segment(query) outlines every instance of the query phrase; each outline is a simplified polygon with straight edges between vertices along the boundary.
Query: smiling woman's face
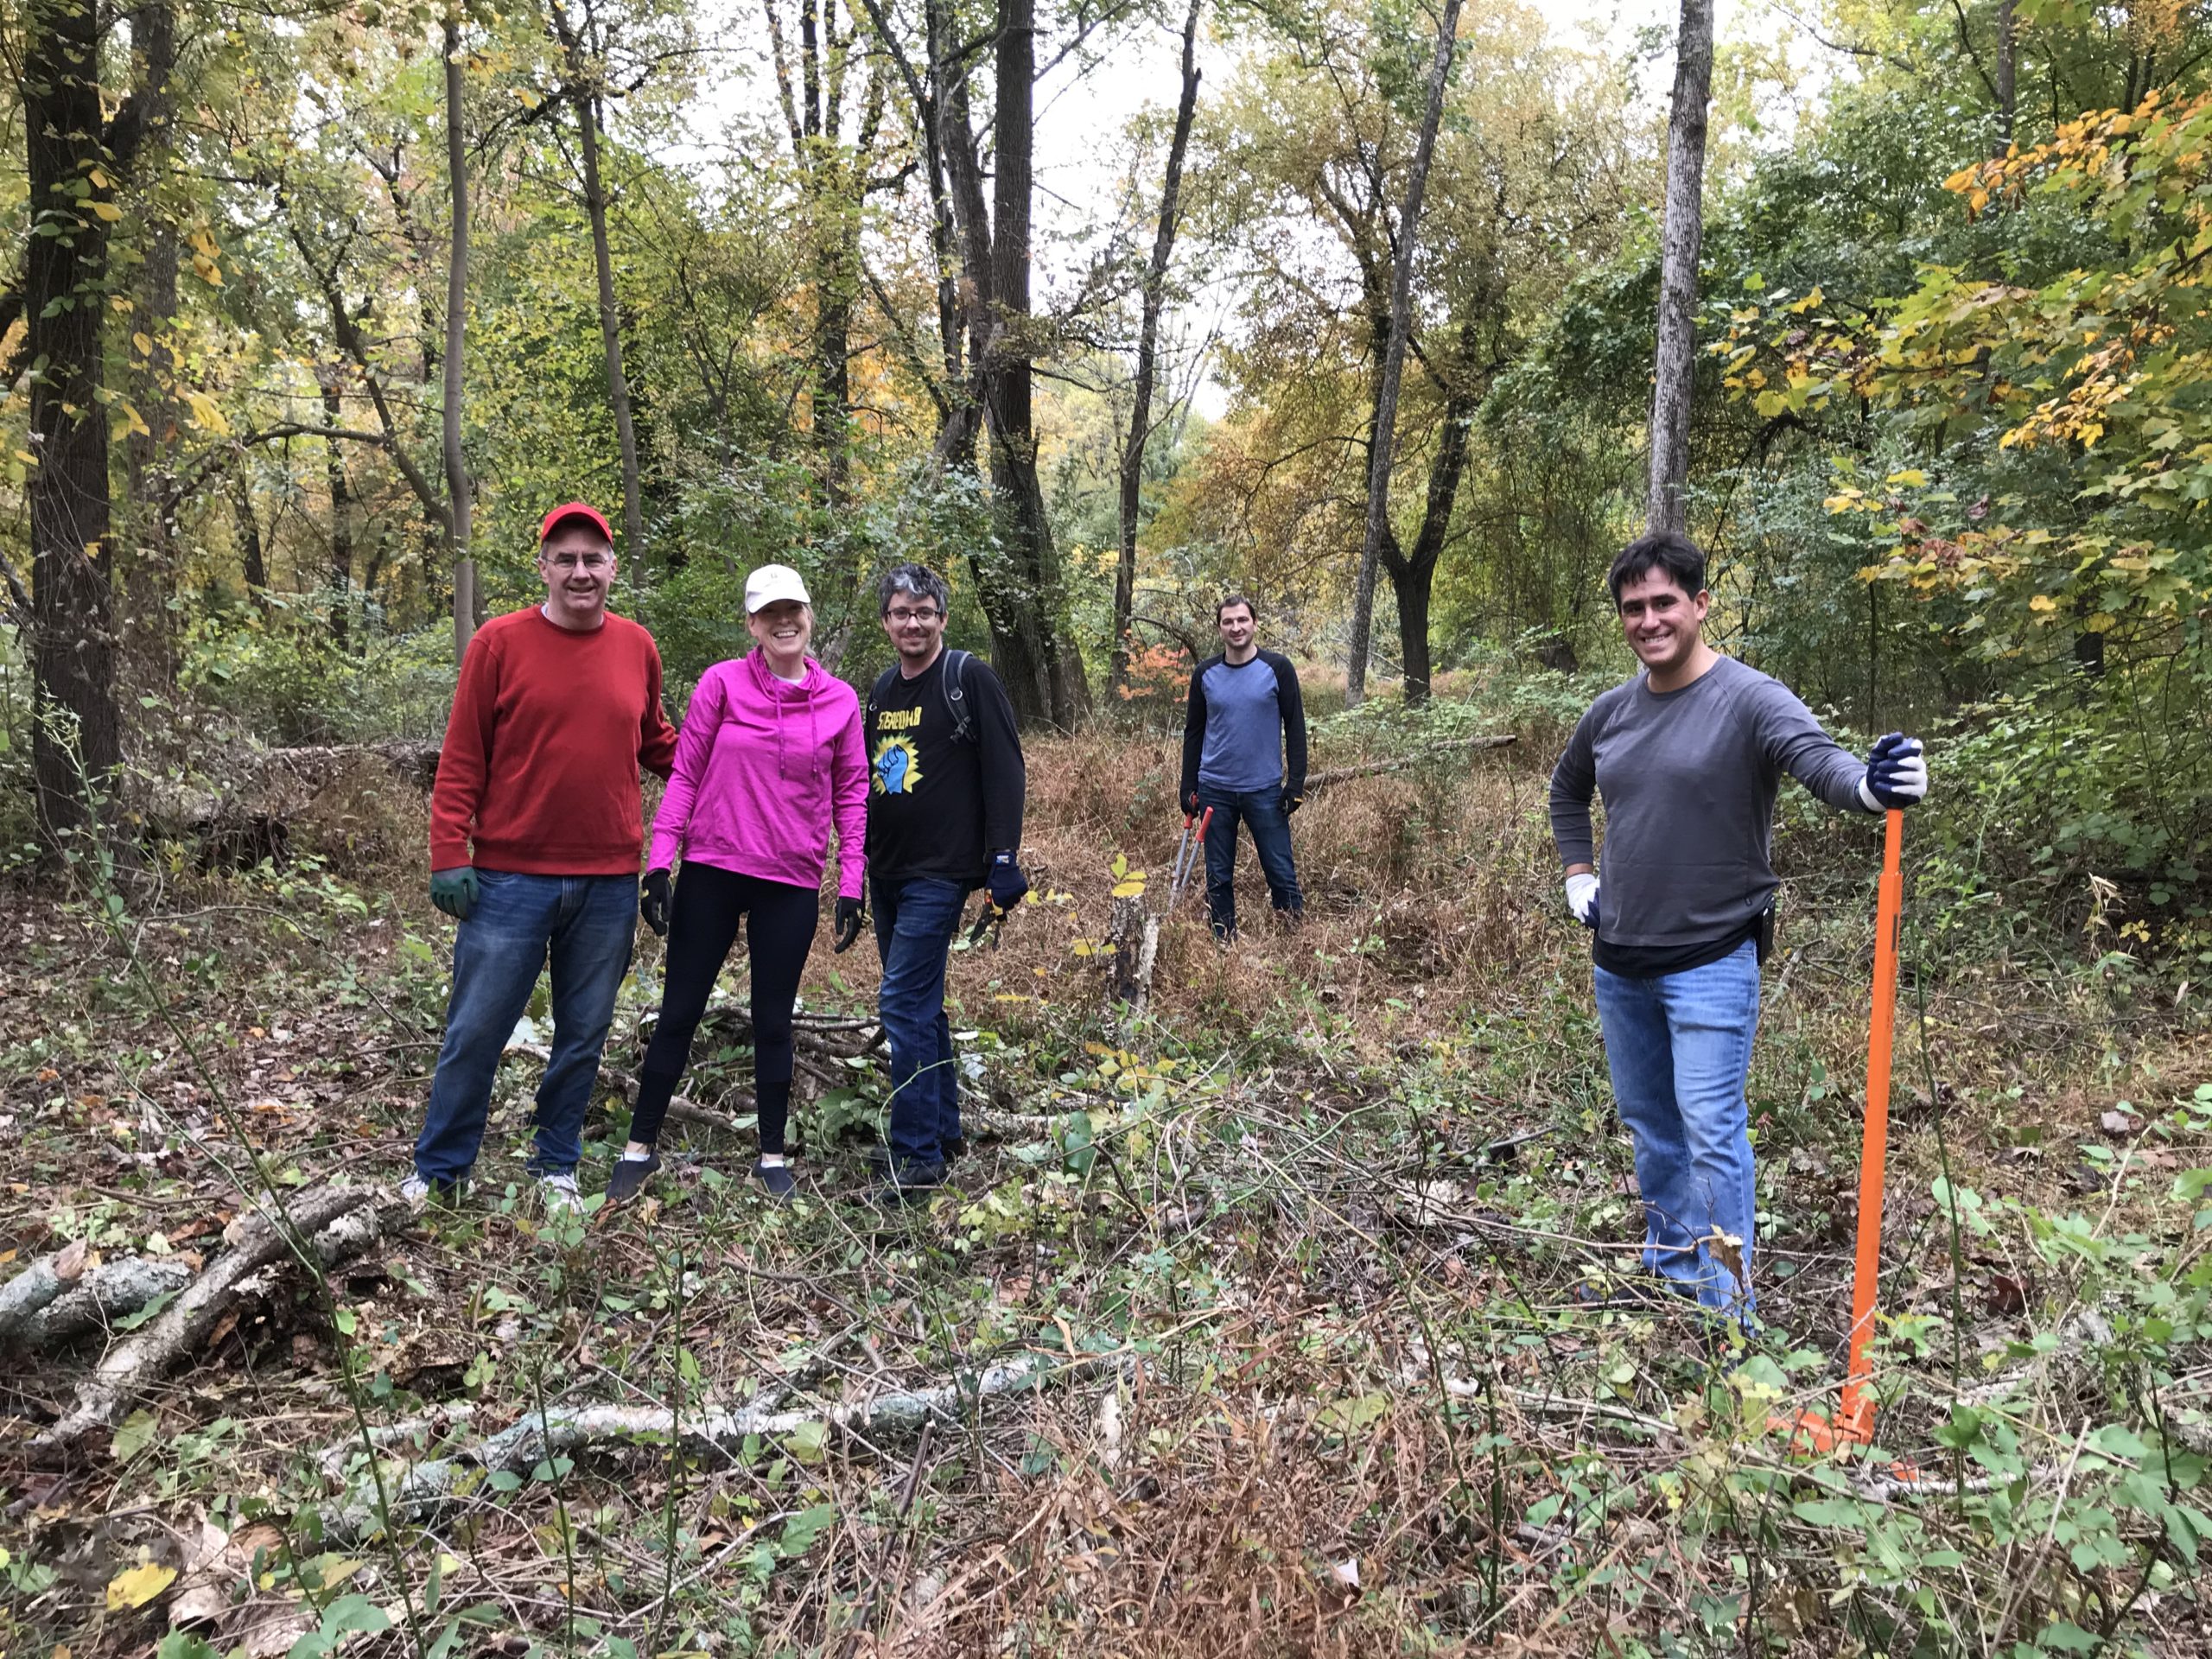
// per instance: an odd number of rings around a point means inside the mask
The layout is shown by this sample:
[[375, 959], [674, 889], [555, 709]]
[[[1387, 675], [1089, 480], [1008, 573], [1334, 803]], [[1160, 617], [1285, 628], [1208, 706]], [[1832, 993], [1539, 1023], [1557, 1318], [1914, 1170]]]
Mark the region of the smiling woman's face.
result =
[[747, 616], [747, 627], [754, 639], [770, 655], [790, 659], [804, 653], [810, 639], [813, 623], [810, 607], [796, 601], [785, 600], [772, 602]]

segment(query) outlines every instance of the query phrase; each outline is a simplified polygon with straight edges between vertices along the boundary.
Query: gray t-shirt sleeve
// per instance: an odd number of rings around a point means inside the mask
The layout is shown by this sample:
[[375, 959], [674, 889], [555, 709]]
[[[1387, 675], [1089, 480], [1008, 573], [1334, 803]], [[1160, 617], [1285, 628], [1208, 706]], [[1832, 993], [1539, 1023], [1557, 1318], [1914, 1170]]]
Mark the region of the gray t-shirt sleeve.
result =
[[1791, 776], [1834, 809], [1862, 812], [1867, 810], [1857, 788], [1866, 772], [1866, 763], [1831, 739], [1806, 705], [1782, 683], [1763, 677], [1747, 690], [1737, 707], [1761, 753], [1776, 770]]
[[1563, 867], [1577, 863], [1595, 863], [1595, 846], [1591, 805], [1596, 789], [1593, 732], [1608, 699], [1600, 697], [1580, 718], [1555, 766], [1550, 780], [1549, 814], [1555, 844]]

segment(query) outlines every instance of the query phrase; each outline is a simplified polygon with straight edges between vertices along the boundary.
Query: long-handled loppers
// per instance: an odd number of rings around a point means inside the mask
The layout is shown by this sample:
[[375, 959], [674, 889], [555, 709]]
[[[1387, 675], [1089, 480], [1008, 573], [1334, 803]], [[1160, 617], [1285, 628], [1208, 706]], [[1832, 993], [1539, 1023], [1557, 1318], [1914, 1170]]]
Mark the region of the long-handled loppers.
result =
[[1208, 805], [1201, 817], [1186, 815], [1172, 870], [1168, 910], [1172, 912], [1185, 888], [1190, 885], [1195, 870], [1201, 860], [1205, 837], [1214, 808]]

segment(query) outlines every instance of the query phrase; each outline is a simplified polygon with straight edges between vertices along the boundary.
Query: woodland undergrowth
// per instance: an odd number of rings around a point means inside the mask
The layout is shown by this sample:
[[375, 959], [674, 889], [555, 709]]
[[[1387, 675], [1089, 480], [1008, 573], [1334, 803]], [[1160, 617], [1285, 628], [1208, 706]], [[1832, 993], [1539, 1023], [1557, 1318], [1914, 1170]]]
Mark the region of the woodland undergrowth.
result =
[[[1413, 722], [1377, 709], [1322, 724], [1316, 769], [1421, 753], [1413, 765], [1319, 789], [1294, 823], [1309, 907], [1301, 929], [1273, 928], [1248, 854], [1243, 941], [1217, 948], [1195, 892], [1171, 908], [1175, 747], [1110, 731], [1032, 744], [1028, 865], [1039, 897], [952, 967], [970, 1148], [932, 1204], [887, 1216], [863, 1196], [885, 1085], [873, 1056], [818, 1052], [794, 1121], [801, 1201], [773, 1209], [747, 1185], [748, 1136], [679, 1124], [655, 1198], [550, 1221], [521, 1171], [536, 1062], [509, 1058], [474, 1199], [388, 1224], [368, 1252], [315, 1273], [274, 1268], [111, 1427], [60, 1453], [35, 1445], [143, 1309], [1, 1364], [0, 1649], [27, 1655], [1025, 1653], [1241, 1654], [2201, 1651], [2212, 1429], [2212, 1045], [2189, 976], [2125, 934], [2124, 896], [2083, 876], [2037, 915], [1963, 900], [1910, 835], [1874, 1446], [1808, 1456], [1776, 1421], [1833, 1404], [1848, 1324], [1878, 836], [1793, 803], [1777, 849], [1788, 885], [1750, 1094], [1761, 1157], [1760, 1333], [1718, 1332], [1675, 1308], [1591, 1303], [1631, 1280], [1640, 1217], [1589, 996], [1586, 938], [1563, 916], [1542, 805], [1557, 721], [1519, 707], [1515, 748], [1450, 747], [1503, 715], [1473, 702]], [[290, 828], [287, 861], [213, 870], [189, 845], [11, 876], [0, 903], [0, 1248], [11, 1274], [80, 1244], [75, 1265], [146, 1257], [202, 1268], [243, 1206], [402, 1175], [436, 1049], [451, 935], [420, 892], [421, 802], [370, 761], [334, 779]], [[1165, 919], [1148, 1010], [1133, 1020], [1106, 999], [1110, 895], [1136, 887]], [[699, 1041], [687, 1097], [743, 1122], [742, 974], [731, 973]], [[804, 1007], [824, 1020], [868, 1015], [874, 963], [821, 941]], [[633, 1068], [659, 981], [657, 944], [645, 934], [607, 1059]], [[626, 1121], [610, 1086], [588, 1129], [584, 1187], [599, 1189]]]

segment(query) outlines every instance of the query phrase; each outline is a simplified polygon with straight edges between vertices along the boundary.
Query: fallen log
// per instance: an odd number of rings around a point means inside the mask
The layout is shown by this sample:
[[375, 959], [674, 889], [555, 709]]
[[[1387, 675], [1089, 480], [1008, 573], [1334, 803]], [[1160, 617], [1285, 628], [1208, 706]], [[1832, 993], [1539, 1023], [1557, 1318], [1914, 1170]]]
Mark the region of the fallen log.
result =
[[42, 1308], [15, 1324], [0, 1339], [0, 1346], [36, 1352], [111, 1326], [114, 1320], [137, 1313], [162, 1295], [179, 1294], [194, 1275], [192, 1267], [180, 1259], [131, 1256], [99, 1263]]
[[[955, 1426], [985, 1401], [1027, 1393], [1098, 1373], [1120, 1371], [1122, 1357], [1086, 1357], [1065, 1361], [1032, 1355], [941, 1386], [813, 1409], [706, 1411], [678, 1417], [664, 1408], [612, 1406], [554, 1407], [528, 1414], [508, 1428], [457, 1454], [390, 1471], [380, 1505], [373, 1471], [357, 1479], [344, 1501], [321, 1514], [324, 1539], [335, 1546], [356, 1542], [387, 1522], [418, 1522], [473, 1491], [478, 1478], [498, 1472], [523, 1473], [550, 1458], [599, 1446], [678, 1438], [684, 1450], [739, 1457], [747, 1439], [780, 1442], [812, 1425], [824, 1436], [840, 1432], [864, 1437], [915, 1432], [931, 1421]], [[317, 1460], [341, 1458], [359, 1442], [334, 1444]]]
[[267, 1211], [242, 1211], [226, 1231], [226, 1249], [153, 1320], [111, 1350], [78, 1388], [76, 1404], [68, 1414], [34, 1440], [34, 1448], [45, 1452], [73, 1450], [95, 1430], [111, 1426], [139, 1393], [202, 1345], [226, 1310], [258, 1282], [255, 1277], [289, 1254], [298, 1236], [327, 1263], [358, 1254], [373, 1243], [380, 1229], [374, 1188], [315, 1189], [287, 1200], [284, 1209], [289, 1229]]
[[87, 1246], [79, 1239], [29, 1265], [0, 1287], [0, 1351], [10, 1348], [24, 1326], [75, 1285], [83, 1274], [88, 1254]]
[[1361, 778], [1394, 772], [1471, 749], [1497, 749], [1516, 744], [1518, 736], [1510, 734], [1469, 738], [1427, 747], [1412, 753], [1386, 760], [1325, 770], [1307, 776], [1305, 786], [1309, 796], [1319, 788]]
[[[667, 1118], [734, 1134], [750, 1134], [756, 1126], [752, 1120], [741, 1120], [728, 1114], [701, 1106], [685, 1096], [672, 1096], [666, 1110]], [[640, 1084], [634, 1075], [602, 1059], [599, 1070], [601, 1077], [616, 1084], [630, 1103], [634, 1104]], [[502, 1052], [536, 1059], [541, 1064], [550, 1064], [550, 1050], [547, 1046], [511, 1040]], [[728, 1096], [750, 1107], [753, 1098], [748, 1091], [734, 1089]]]

